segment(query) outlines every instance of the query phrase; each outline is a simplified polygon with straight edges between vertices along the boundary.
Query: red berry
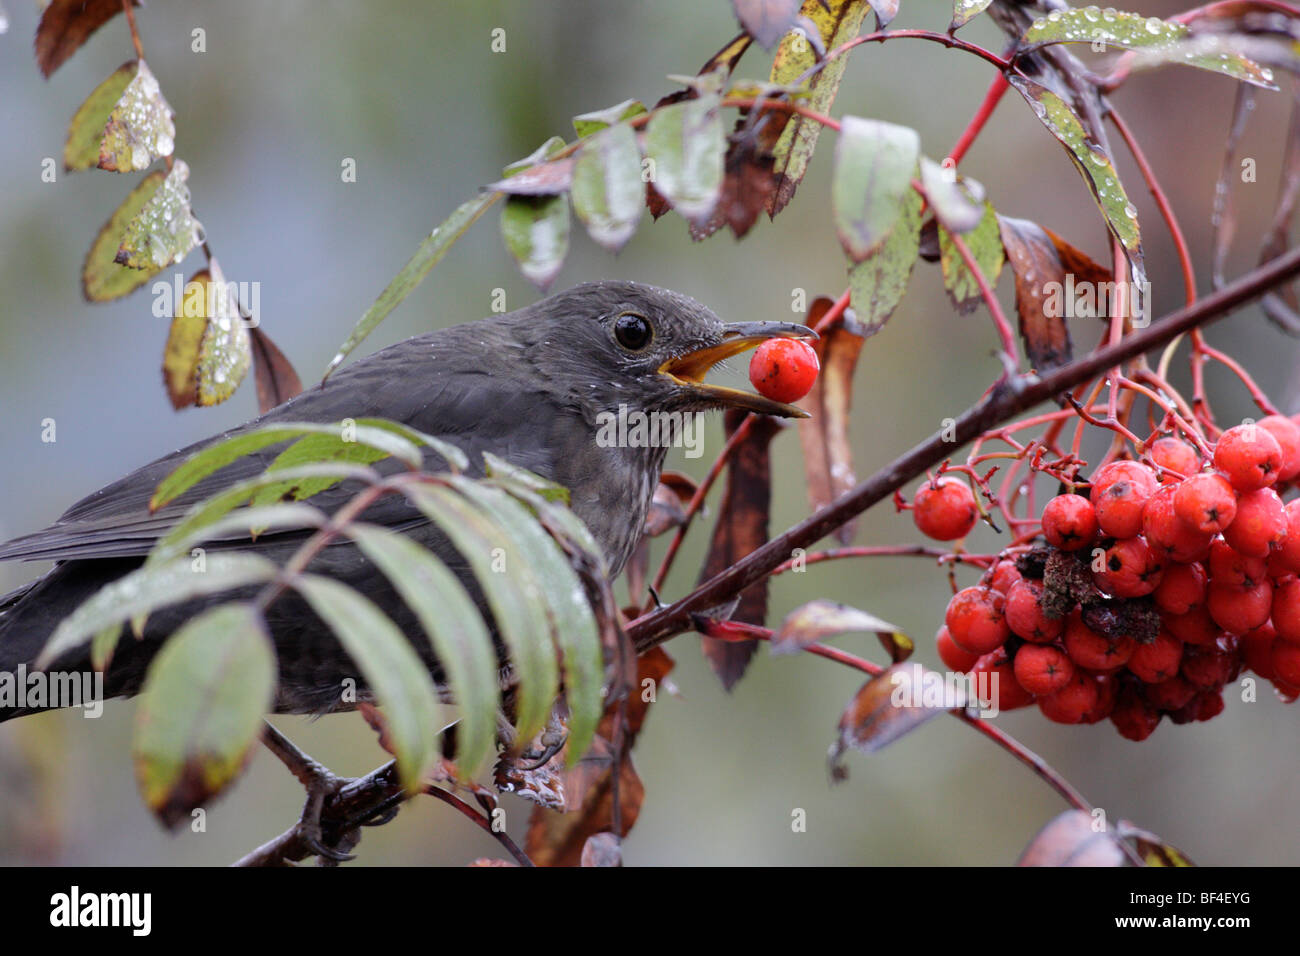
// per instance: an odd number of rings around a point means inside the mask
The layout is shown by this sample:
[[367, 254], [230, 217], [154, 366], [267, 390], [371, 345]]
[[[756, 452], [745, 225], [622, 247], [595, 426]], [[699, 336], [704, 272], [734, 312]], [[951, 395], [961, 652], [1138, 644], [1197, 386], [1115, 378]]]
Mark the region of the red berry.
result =
[[1088, 724], [1095, 724], [1109, 716], [1113, 710], [1118, 698], [1119, 682], [1110, 675], [1094, 675], [1093, 679], [1098, 691], [1098, 697], [1097, 702], [1091, 710], [1082, 717], [1081, 723]]
[[943, 663], [952, 671], [964, 673], [968, 672], [974, 667], [978, 660], [978, 656], [962, 649], [952, 640], [951, 635], [946, 626], [942, 626], [936, 635], [936, 644], [939, 656]]
[[1300, 425], [1291, 419], [1280, 415], [1271, 415], [1259, 420], [1258, 426], [1268, 431], [1278, 442], [1282, 452], [1282, 465], [1278, 474], [1278, 482], [1290, 480], [1300, 474]]
[[1226, 631], [1239, 635], [1263, 625], [1269, 618], [1273, 591], [1271, 582], [1266, 579], [1248, 587], [1241, 587], [1210, 582], [1207, 599], [1207, 608], [1213, 620]]
[[807, 395], [816, 380], [819, 370], [819, 361], [816, 351], [803, 340], [778, 338], [764, 341], [753, 354], [749, 369], [750, 381], [763, 396], [778, 402], [793, 402]]
[[1183, 649], [1183, 643], [1165, 631], [1161, 631], [1151, 643], [1137, 645], [1127, 664], [1129, 670], [1145, 683], [1152, 684], [1159, 683], [1177, 674], [1181, 660]]
[[1208, 647], [1185, 647], [1181, 668], [1181, 674], [1188, 682], [1199, 689], [1222, 685], [1235, 678], [1239, 660], [1236, 647], [1230, 644], [1226, 644], [1233, 649], [1227, 650], [1218, 646]]
[[1134, 741], [1141, 741], [1149, 737], [1159, 724], [1161, 717], [1160, 712], [1146, 702], [1143, 695], [1134, 687], [1126, 687], [1120, 693], [1110, 717], [1121, 736]]
[[1212, 543], [1208, 563], [1208, 569], [1211, 582], [1226, 586], [1251, 586], [1267, 578], [1267, 564], [1263, 559], [1244, 555], [1236, 551], [1226, 541], [1216, 540]]
[[1117, 670], [1127, 663], [1137, 644], [1131, 637], [1123, 636], [1113, 639], [1095, 631], [1084, 623], [1080, 614], [1076, 612], [1067, 617], [1064, 644], [1069, 657], [1078, 665], [1091, 671], [1108, 672]]
[[1281, 542], [1269, 557], [1269, 573], [1276, 577], [1281, 576], [1286, 573], [1300, 573], [1300, 497], [1287, 503], [1284, 509], [1287, 522], [1287, 529]]
[[1176, 711], [1188, 704], [1195, 696], [1197, 692], [1196, 688], [1179, 676], [1175, 675], [1164, 681], [1146, 687], [1146, 695], [1148, 702], [1160, 710], [1171, 711]]
[[1105, 534], [1117, 538], [1132, 538], [1141, 531], [1142, 510], [1147, 500], [1156, 490], [1157, 482], [1151, 469], [1135, 461], [1116, 461], [1104, 466], [1093, 476], [1091, 498], [1099, 526]]
[[1008, 711], [1028, 706], [1034, 699], [1030, 693], [1023, 689], [1015, 677], [1013, 666], [1002, 648], [981, 657], [972, 671], [977, 679], [975, 690], [982, 703], [995, 701], [998, 711]]
[[1080, 723], [1097, 705], [1100, 694], [1096, 682], [1091, 676], [1077, 671], [1066, 685], [1052, 694], [1038, 698], [1039, 708], [1043, 715], [1053, 722], [1069, 724]]
[[1020, 647], [1015, 656], [1014, 665], [1015, 677], [1025, 690], [1037, 696], [1052, 694], [1064, 687], [1074, 677], [1075, 667], [1066, 654], [1054, 646], [1026, 644]]
[[1213, 644], [1222, 632], [1220, 627], [1213, 621], [1206, 606], [1200, 605], [1184, 614], [1163, 617], [1163, 624], [1170, 634], [1187, 644], [1204, 645]]
[[1276, 680], [1292, 686], [1300, 686], [1300, 645], [1282, 640], [1277, 640], [1272, 643], [1271, 654], [1271, 662]]
[[1260, 676], [1267, 680], [1272, 680], [1275, 676], [1272, 665], [1271, 651], [1276, 638], [1276, 631], [1270, 622], [1245, 634], [1241, 638], [1241, 653], [1246, 666]]
[[1152, 593], [1159, 584], [1163, 568], [1163, 561], [1141, 537], [1134, 537], [1114, 542], [1101, 557], [1101, 570], [1093, 572], [1097, 585], [1112, 596], [1122, 598], [1136, 598]]
[[1241, 554], [1265, 559], [1272, 549], [1280, 545], [1287, 531], [1288, 521], [1285, 509], [1277, 493], [1269, 487], [1244, 493], [1238, 499], [1237, 515], [1224, 533], [1224, 540]]
[[1097, 518], [1092, 504], [1088, 499], [1076, 494], [1063, 494], [1052, 498], [1043, 509], [1042, 526], [1045, 537], [1049, 544], [1062, 551], [1073, 551], [1082, 549], [1091, 544], [1098, 530]]
[[1174, 505], [1177, 517], [1193, 529], [1212, 534], [1221, 532], [1232, 522], [1237, 510], [1237, 496], [1231, 484], [1222, 475], [1215, 473], [1202, 473], [1193, 476], [1177, 485], [1174, 496]]
[[1183, 564], [1174, 563], [1167, 566], [1153, 595], [1157, 607], [1171, 615], [1181, 615], [1204, 603], [1206, 597], [1207, 575], [1203, 565], [1199, 563]]
[[1180, 519], [1175, 512], [1175, 497], [1180, 486], [1163, 485], [1148, 500], [1143, 510], [1143, 535], [1151, 548], [1172, 562], [1187, 563], [1203, 559], [1208, 553], [1213, 533], [1193, 528]]
[[919, 489], [915, 497], [912, 513], [917, 528], [929, 538], [941, 541], [955, 540], [964, 537], [975, 525], [978, 515], [975, 499], [967, 483], [953, 477], [943, 477], [932, 483], [928, 482]]
[[[1168, 436], [1157, 439], [1149, 447], [1148, 452], [1152, 460], [1159, 468], [1158, 475], [1161, 483], [1175, 482], [1195, 474], [1200, 470], [1201, 462], [1199, 455], [1191, 445], [1177, 437]], [[1175, 474], [1166, 474], [1166, 470]]]
[[1227, 429], [1220, 437], [1214, 452], [1214, 465], [1227, 476], [1233, 487], [1240, 491], [1250, 491], [1268, 486], [1276, 482], [1283, 463], [1282, 449], [1276, 438], [1267, 430], [1255, 424], [1243, 424]]
[[1014, 561], [1005, 560], [1000, 562], [994, 567], [989, 586], [1003, 594], [1007, 595], [1014, 584], [1023, 579], [1016, 567]]
[[961, 648], [971, 653], [986, 654], [1001, 646], [1006, 640], [1010, 633], [1004, 614], [1005, 598], [1002, 594], [989, 588], [977, 586], [960, 590], [951, 600], [946, 611], [945, 622], [953, 641]]
[[1271, 621], [1279, 639], [1300, 645], [1300, 580], [1289, 578], [1278, 584], [1272, 596]]
[[1224, 709], [1223, 693], [1221, 686], [1200, 691], [1189, 706], [1195, 707], [1195, 716], [1198, 721], [1207, 721], [1221, 713]]
[[1012, 632], [1026, 640], [1036, 643], [1050, 643], [1063, 632], [1064, 620], [1048, 618], [1040, 605], [1043, 589], [1041, 582], [1022, 580], [1013, 585], [1007, 596], [1005, 611], [1006, 621]]

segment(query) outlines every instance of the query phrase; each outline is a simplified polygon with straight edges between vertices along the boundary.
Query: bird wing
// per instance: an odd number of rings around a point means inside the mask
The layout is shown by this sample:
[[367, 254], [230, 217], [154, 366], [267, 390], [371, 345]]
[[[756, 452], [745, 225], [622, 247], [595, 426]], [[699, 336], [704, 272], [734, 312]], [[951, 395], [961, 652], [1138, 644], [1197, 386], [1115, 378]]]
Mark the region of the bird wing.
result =
[[[344, 418], [382, 417], [400, 421], [457, 445], [469, 456], [471, 473], [482, 473], [482, 452], [489, 451], [531, 470], [554, 473], [547, 441], [525, 425], [536, 418], [542, 398], [511, 376], [499, 375], [502, 353], [511, 343], [494, 340], [486, 321], [419, 336], [374, 354], [337, 373], [324, 387], [313, 388], [256, 420], [162, 457], [76, 503], [52, 526], [0, 545], [0, 560], [56, 560], [143, 556], [182, 519], [192, 505], [233, 484], [260, 475], [289, 442], [271, 446], [241, 458], [208, 477], [170, 503], [151, 513], [147, 505], [159, 483], [186, 459], [203, 448], [256, 427], [280, 421], [337, 422]], [[428, 521], [399, 495], [379, 499], [363, 516], [366, 521], [403, 531]], [[362, 488], [358, 481], [343, 481], [311, 497], [308, 502], [329, 514]], [[305, 527], [258, 536], [258, 543], [287, 542], [306, 537], [313, 529]], [[249, 534], [233, 533], [210, 542], [206, 546], [235, 547], [250, 542]], [[443, 458], [425, 449], [425, 470], [445, 470]], [[374, 466], [382, 472], [394, 472], [401, 466], [389, 459]]]

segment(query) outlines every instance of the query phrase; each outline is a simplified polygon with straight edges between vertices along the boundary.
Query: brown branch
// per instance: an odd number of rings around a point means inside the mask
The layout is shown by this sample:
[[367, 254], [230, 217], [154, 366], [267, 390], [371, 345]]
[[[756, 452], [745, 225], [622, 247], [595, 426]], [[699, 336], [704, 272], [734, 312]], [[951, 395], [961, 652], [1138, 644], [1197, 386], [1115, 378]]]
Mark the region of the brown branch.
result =
[[808, 547], [948, 457], [959, 447], [1013, 416], [1065, 392], [1126, 361], [1162, 345], [1186, 331], [1210, 324], [1300, 272], [1300, 246], [1206, 297], [1045, 376], [1020, 375], [1002, 383], [958, 418], [947, 442], [944, 432], [937, 433], [907, 452], [864, 481], [674, 603], [638, 618], [626, 628], [639, 654], [691, 628], [690, 615], [725, 602], [787, 560], [794, 549]]

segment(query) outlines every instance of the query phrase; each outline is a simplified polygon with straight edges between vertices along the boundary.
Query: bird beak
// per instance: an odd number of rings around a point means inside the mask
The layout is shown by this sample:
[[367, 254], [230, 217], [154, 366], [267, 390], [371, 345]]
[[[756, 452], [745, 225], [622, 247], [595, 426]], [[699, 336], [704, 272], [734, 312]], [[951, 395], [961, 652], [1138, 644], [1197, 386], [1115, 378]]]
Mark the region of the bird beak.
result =
[[806, 325], [778, 322], [749, 322], [726, 324], [721, 343], [693, 351], [665, 362], [658, 371], [676, 384], [720, 405], [745, 409], [756, 413], [788, 418], [806, 418], [810, 415], [800, 408], [737, 389], [704, 383], [703, 378], [710, 369], [723, 360], [757, 346], [772, 338], [817, 340], [818, 334]]

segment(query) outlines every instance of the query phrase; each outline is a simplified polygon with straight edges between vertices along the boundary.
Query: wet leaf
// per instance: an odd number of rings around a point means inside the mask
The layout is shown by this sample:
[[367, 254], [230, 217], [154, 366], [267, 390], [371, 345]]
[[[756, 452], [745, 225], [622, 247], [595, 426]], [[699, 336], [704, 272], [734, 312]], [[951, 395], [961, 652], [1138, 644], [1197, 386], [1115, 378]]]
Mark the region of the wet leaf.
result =
[[954, 30], [968, 22], [987, 8], [993, 0], [953, 0], [953, 14], [949, 30]]
[[502, 211], [501, 230], [505, 245], [515, 259], [523, 275], [544, 291], [548, 288], [562, 267], [568, 250], [570, 217], [568, 199], [562, 196], [511, 196]]
[[76, 111], [69, 125], [64, 151], [64, 167], [69, 171], [93, 168], [100, 163], [100, 147], [110, 115], [136, 74], [137, 61], [132, 60], [121, 66], [95, 89]]
[[[768, 416], [757, 416], [748, 435], [733, 452], [728, 464], [725, 487], [714, 524], [708, 553], [699, 577], [701, 583], [723, 571], [767, 542], [771, 499], [770, 441], [781, 428], [779, 421]], [[757, 641], [731, 642], [702, 636], [702, 647], [706, 657], [725, 689], [729, 690], [739, 681], [757, 648]], [[759, 625], [765, 622], [767, 608], [767, 582], [765, 578], [742, 590], [730, 618], [735, 621]], [[734, 408], [725, 412], [724, 423], [728, 438], [748, 414]]]
[[297, 396], [303, 389], [301, 381], [292, 364], [271, 339], [260, 327], [255, 326], [250, 329], [254, 372], [258, 398], [259, 412], [264, 415], [273, 408]]
[[840, 719], [838, 740], [831, 747], [828, 760], [833, 781], [846, 779], [848, 772], [842, 761], [843, 754], [851, 748], [867, 754], [874, 753], [954, 706], [964, 706], [964, 701], [946, 699], [943, 676], [914, 663], [898, 663], [867, 681], [848, 704]]
[[1187, 26], [1158, 18], [1090, 6], [1083, 8], [1056, 10], [1030, 24], [1023, 36], [1024, 49], [1033, 49], [1051, 43], [1082, 43], [1111, 45], [1141, 53], [1137, 61], [1146, 66], [1166, 62], [1179, 63], [1222, 74], [1244, 82], [1276, 90], [1272, 72], [1239, 52], [1224, 37], [1208, 34], [1193, 37]]
[[1081, 810], [1069, 810], [1061, 813], [1042, 828], [1026, 847], [1017, 863], [1018, 866], [1080, 867], [1117, 867], [1126, 865], [1126, 857], [1113, 835], [1104, 829], [1098, 830], [1091, 815]]
[[144, 60], [139, 60], [135, 74], [112, 109], [102, 133], [97, 160], [98, 167], [108, 171], [127, 172], [145, 170], [157, 159], [172, 155], [174, 150], [175, 132], [172, 109], [162, 95], [158, 82]]
[[[724, 165], [725, 171], [721, 192], [713, 212], [706, 220], [690, 223], [690, 230], [693, 240], [702, 240], [724, 226], [729, 227], [737, 239], [744, 237], [756, 222], [760, 213], [765, 209], [776, 187], [776, 180], [773, 174], [774, 160], [770, 154], [761, 153], [752, 137], [733, 137], [727, 151]], [[743, 116], [737, 126], [742, 126], [746, 123]]]
[[852, 266], [849, 271], [852, 304], [861, 324], [859, 331], [864, 338], [874, 334], [884, 326], [904, 296], [919, 250], [923, 200], [916, 191], [909, 188], [903, 199], [900, 217], [884, 243], [864, 261]]
[[646, 108], [639, 100], [629, 99], [605, 109], [581, 114], [573, 118], [574, 130], [580, 138], [586, 138], [607, 128], [624, 122], [647, 112]]
[[275, 654], [261, 613], [252, 604], [226, 604], [198, 614], [167, 641], [151, 663], [141, 695], [132, 750], [138, 784], [145, 803], [169, 829], [188, 819], [192, 811], [223, 791], [240, 775], [257, 743], [263, 716], [273, 704], [276, 675]]
[[743, 28], [765, 49], [770, 49], [794, 24], [800, 12], [801, 0], [732, 0], [733, 9]]
[[[975, 276], [967, 267], [947, 229], [940, 225], [939, 236], [942, 269], [945, 287], [955, 307], [961, 312], [971, 312], [982, 300], [979, 284]], [[995, 288], [1004, 262], [1004, 253], [998, 227], [997, 215], [990, 202], [985, 202], [983, 216], [977, 226], [962, 237], [975, 262], [979, 267], [990, 288]]]
[[1140, 257], [1140, 237], [1136, 208], [1128, 199], [1111, 158], [1088, 136], [1082, 123], [1064, 100], [1042, 86], [1021, 76], [1008, 76], [1008, 82], [1022, 94], [1040, 120], [1063, 146], [1092, 191], [1095, 199], [1106, 220], [1111, 231], [1129, 253]]
[[616, 253], [632, 236], [641, 217], [644, 197], [644, 185], [641, 179], [641, 158], [635, 135], [630, 127], [624, 124], [596, 133], [584, 144], [576, 159], [573, 171], [572, 200], [575, 212], [584, 223], [594, 241]]
[[123, 297], [150, 280], [161, 268], [137, 269], [124, 267], [115, 261], [126, 228], [145, 207], [158, 190], [167, 175], [163, 170], [156, 170], [148, 175], [134, 188], [101, 229], [88, 252], [82, 268], [82, 286], [84, 298], [93, 302], [105, 302]]
[[895, 663], [905, 660], [914, 651], [914, 644], [898, 627], [867, 612], [836, 602], [824, 599], [815, 599], [790, 612], [771, 641], [771, 654], [784, 655], [797, 653], [810, 645], [841, 634], [859, 632], [871, 632], [877, 635]]
[[655, 190], [689, 221], [706, 220], [718, 201], [723, 179], [726, 144], [719, 108], [720, 96], [713, 92], [657, 109], [646, 128], [645, 149], [647, 157], [653, 161], [653, 183]]
[[861, 262], [882, 246], [905, 214], [905, 202], [912, 191], [911, 182], [918, 173], [920, 140], [915, 130], [889, 123], [845, 116], [837, 143], [831, 191], [833, 216], [841, 243], [853, 263]]
[[[773, 217], [787, 205], [804, 176], [821, 132], [821, 124], [796, 114], [790, 118], [773, 150], [777, 185], [767, 209]], [[865, 0], [804, 0], [800, 15], [817, 28], [822, 47], [829, 51], [858, 35], [869, 7]], [[797, 34], [788, 34], [778, 47], [769, 77], [772, 82], [783, 85], [794, 84], [809, 69], [817, 63], [817, 54], [812, 44]], [[847, 57], [840, 56], [830, 61], [807, 82], [808, 96], [802, 101], [812, 110], [825, 115], [829, 112], [848, 61]]]
[[868, 0], [876, 16], [877, 30], [883, 30], [897, 14], [900, 4], [900, 0]]
[[202, 407], [218, 404], [231, 396], [242, 381], [252, 360], [251, 341], [247, 327], [234, 300], [234, 286], [227, 281], [214, 257], [208, 267], [194, 274], [186, 284], [170, 329], [163, 360], [163, 378], [173, 407], [178, 409], [194, 405]]
[[114, 261], [130, 268], [152, 272], [181, 261], [200, 242], [201, 224], [191, 215], [189, 190], [186, 184], [190, 169], [184, 161], [177, 159], [161, 184], [127, 226]]
[[984, 201], [986, 197], [983, 186], [974, 180], [958, 175], [954, 169], [942, 166], [923, 156], [920, 162], [921, 180], [929, 205], [938, 221], [951, 233], [964, 234], [975, 228], [984, 216]]
[[[812, 345], [818, 354], [821, 370], [809, 394], [797, 403], [813, 417], [798, 428], [804, 462], [804, 471], [810, 511], [816, 511], [856, 485], [850, 436], [853, 373], [865, 338], [855, 321], [843, 317], [821, 333], [820, 338]], [[809, 310], [807, 325], [815, 326], [832, 305], [830, 299], [823, 297], [815, 300]], [[858, 524], [855, 518], [836, 529], [833, 535], [843, 544], [851, 542]]]
[[445, 255], [450, 248], [487, 209], [501, 197], [500, 193], [486, 191], [462, 204], [421, 243], [414, 254], [360, 319], [327, 367], [322, 380], [328, 377], [383, 319], [415, 289], [427, 274]]
[[136, 569], [104, 586], [60, 622], [38, 657], [37, 666], [44, 667], [67, 651], [79, 646], [112, 625], [151, 613], [154, 609], [184, 602], [192, 598], [216, 594], [248, 585], [265, 583], [280, 571], [275, 564], [255, 554], [215, 552], [207, 555], [201, 571], [189, 557]]
[[[124, 10], [122, 0], [53, 0], [45, 8], [38, 26], [35, 41], [36, 61], [43, 75], [47, 78], [64, 62], [75, 53], [98, 28]], [[139, 7], [139, 0], [132, 0], [132, 6]]]
[[1069, 362], [1073, 355], [1063, 296], [1067, 281], [1066, 272], [1051, 238], [1044, 229], [1031, 221], [998, 216], [1000, 234], [1015, 281], [1015, 292], [1020, 332], [1031, 367], [1040, 374]]
[[409, 793], [419, 791], [423, 777], [438, 759], [437, 738], [440, 708], [430, 673], [404, 634], [372, 601], [337, 580], [312, 574], [300, 574], [290, 582], [333, 633], [382, 707], [401, 782]]

